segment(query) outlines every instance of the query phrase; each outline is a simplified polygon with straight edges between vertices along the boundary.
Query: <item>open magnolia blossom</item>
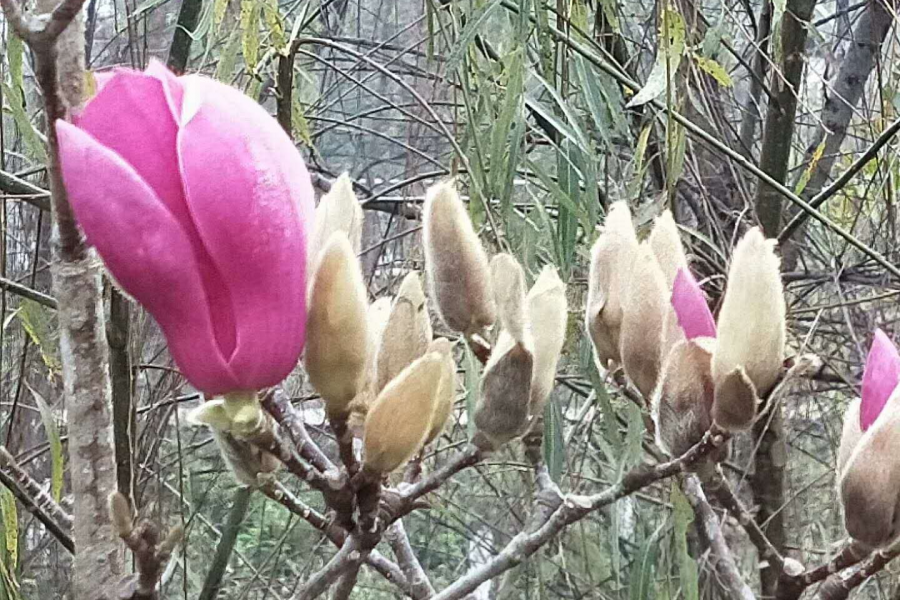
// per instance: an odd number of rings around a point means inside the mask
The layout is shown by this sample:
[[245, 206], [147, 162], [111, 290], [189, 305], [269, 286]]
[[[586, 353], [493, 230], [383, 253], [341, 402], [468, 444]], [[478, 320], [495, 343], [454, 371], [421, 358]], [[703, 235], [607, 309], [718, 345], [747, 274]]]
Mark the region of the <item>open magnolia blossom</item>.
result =
[[606, 225], [593, 249], [586, 320], [600, 364], [620, 362], [625, 372], [652, 406], [661, 445], [673, 455], [680, 455], [701, 439], [713, 422], [723, 429], [734, 431], [751, 426], [759, 399], [771, 389], [781, 372], [784, 358], [786, 310], [774, 242], [766, 240], [757, 227], [748, 231], [735, 248], [718, 325], [714, 319], [700, 287], [692, 275], [673, 220], [668, 211], [658, 218], [647, 242], [638, 243], [627, 206], [619, 202], [611, 208]]
[[860, 544], [871, 549], [885, 547], [892, 543], [900, 533], [900, 464], [896, 459], [900, 451], [900, 357], [897, 349], [883, 331], [878, 329], [875, 333], [864, 371], [861, 398], [851, 404], [846, 413], [838, 458], [837, 471], [839, 492], [843, 508], [845, 526], [850, 536]]
[[192, 385], [209, 395], [253, 391], [277, 384], [295, 367], [305, 342], [307, 238], [313, 212], [313, 190], [302, 157], [281, 127], [259, 104], [232, 87], [198, 75], [176, 77], [161, 64], [153, 61], [144, 73], [122, 68], [98, 77], [99, 92], [71, 122], [56, 121], [62, 171], [72, 208], [89, 244], [94, 246], [117, 283], [150, 313], [162, 329], [175, 363]]

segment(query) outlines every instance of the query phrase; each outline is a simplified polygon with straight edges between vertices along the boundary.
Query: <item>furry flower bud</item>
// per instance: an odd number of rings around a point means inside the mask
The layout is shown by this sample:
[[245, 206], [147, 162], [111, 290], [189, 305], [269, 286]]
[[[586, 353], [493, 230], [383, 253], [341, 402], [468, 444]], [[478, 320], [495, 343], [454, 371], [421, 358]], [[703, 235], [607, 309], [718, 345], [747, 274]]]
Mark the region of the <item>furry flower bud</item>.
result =
[[657, 436], [661, 446], [673, 457], [681, 456], [701, 439], [712, 423], [710, 413], [713, 397], [713, 388], [710, 367], [714, 341], [706, 337], [681, 342], [674, 347], [665, 360], [661, 381], [654, 395], [653, 402], [654, 417], [657, 427]]
[[490, 287], [490, 276], [487, 256], [475, 232], [465, 207], [451, 183], [444, 182], [431, 187], [426, 194], [423, 222], [425, 261], [437, 308], [442, 320], [453, 330], [468, 335], [482, 332], [494, 323], [496, 316], [496, 309]]
[[450, 342], [445, 338], [440, 338], [433, 341], [428, 348], [429, 353], [434, 352], [438, 353], [443, 357], [441, 378], [438, 393], [437, 391], [435, 408], [431, 426], [424, 445], [430, 444], [444, 429], [453, 410], [456, 397], [457, 384], [456, 365], [453, 359]]
[[673, 289], [675, 279], [679, 270], [688, 269], [688, 263], [676, 224], [670, 210], [665, 210], [656, 220], [649, 238], [649, 244], [665, 278], [668, 289]]
[[480, 400], [474, 415], [475, 425], [481, 436], [476, 436], [473, 442], [486, 449], [496, 449], [526, 432], [530, 422], [530, 413], [529, 409], [534, 358], [532, 352], [520, 343], [516, 342], [504, 331], [493, 351], [482, 379]]
[[534, 346], [534, 364], [531, 391], [531, 414], [536, 415], [542, 414], [546, 401], [554, 386], [558, 362], [565, 339], [568, 316], [565, 284], [560, 280], [556, 267], [546, 266], [529, 292], [526, 299], [527, 318], [531, 329], [531, 335]]
[[438, 352], [430, 352], [413, 362], [385, 387], [373, 404], [366, 418], [363, 441], [364, 451], [364, 467], [368, 472], [389, 473], [400, 467], [419, 451], [431, 429], [435, 407], [444, 368], [444, 357]]
[[378, 346], [376, 361], [376, 370], [377, 374], [375, 392], [379, 392], [408, 365], [425, 353], [432, 339], [432, 328], [424, 294], [418, 273], [410, 271], [402, 281], [397, 295], [393, 302], [390, 313]]
[[[844, 510], [844, 522], [846, 530], [855, 541], [872, 549], [884, 547], [892, 543], [900, 533], [900, 466], [896, 458], [900, 452], [900, 394], [896, 389], [881, 413], [869, 429], [865, 431], [849, 455], [839, 483], [840, 496]], [[842, 439], [842, 446], [850, 443], [852, 439]], [[846, 453], [842, 447], [841, 454]]]
[[315, 220], [312, 234], [310, 238], [308, 254], [310, 273], [315, 270], [316, 263], [329, 239], [334, 232], [341, 231], [346, 234], [356, 255], [360, 252], [362, 230], [364, 215], [358, 199], [353, 189], [349, 174], [345, 172], [339, 176], [328, 193], [321, 198], [315, 210]]
[[350, 403], [361, 390], [367, 364], [367, 350], [369, 343], [367, 320], [367, 295], [357, 258], [345, 233], [336, 231], [331, 237], [318, 263], [311, 289], [305, 360], [306, 369], [311, 383], [321, 395], [329, 414], [335, 416], [346, 414]]
[[519, 262], [509, 254], [504, 253], [494, 256], [490, 263], [491, 281], [499, 318], [502, 328], [517, 342], [525, 343], [526, 333], [526, 324], [525, 307], [526, 289], [525, 274]]
[[626, 293], [621, 330], [621, 358], [625, 372], [645, 398], [650, 398], [659, 377], [661, 358], [661, 347], [666, 316], [669, 309], [665, 280], [661, 270], [649, 246], [645, 243], [640, 245], [637, 255], [632, 267], [631, 285]]
[[883, 547], [892, 543], [900, 532], [900, 466], [895, 459], [900, 449], [900, 387], [897, 382], [900, 371], [900, 357], [896, 348], [880, 328], [875, 334], [864, 371], [861, 399], [851, 404], [845, 415], [837, 467], [840, 495], [844, 509], [845, 528], [854, 540], [869, 548]]
[[760, 228], [753, 228], [746, 233], [735, 248], [722, 307], [719, 313], [717, 346], [712, 366], [713, 377], [717, 384], [738, 368], [742, 368], [759, 395], [765, 395], [772, 387], [782, 371], [784, 358], [786, 308], [779, 268], [779, 260], [775, 253], [775, 240], [765, 240]]
[[607, 368], [610, 361], [620, 364], [620, 334], [623, 316], [623, 305], [630, 280], [632, 263], [638, 251], [638, 244], [630, 211], [625, 202], [618, 202], [612, 205], [607, 215], [603, 231], [592, 248], [586, 308], [586, 328], [590, 336], [601, 366]]

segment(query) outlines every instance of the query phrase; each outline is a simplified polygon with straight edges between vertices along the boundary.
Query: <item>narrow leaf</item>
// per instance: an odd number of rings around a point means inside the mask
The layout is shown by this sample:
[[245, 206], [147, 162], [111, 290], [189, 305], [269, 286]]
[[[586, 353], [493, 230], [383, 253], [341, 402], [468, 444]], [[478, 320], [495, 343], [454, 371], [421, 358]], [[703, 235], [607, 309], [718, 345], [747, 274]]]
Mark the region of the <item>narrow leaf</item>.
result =
[[454, 72], [461, 62], [463, 56], [467, 53], [469, 46], [478, 34], [481, 28], [501, 5], [500, 0], [490, 0], [490, 1], [474, 11], [473, 14], [469, 15], [465, 26], [461, 32], [448, 59], [446, 68], [450, 72]]
[[723, 87], [733, 87], [733, 81], [731, 77], [722, 65], [713, 59], [704, 57], [698, 54], [693, 54], [692, 57], [696, 65], [702, 70], [711, 76]]
[[666, 89], [669, 83], [667, 78], [676, 74], [685, 48], [685, 24], [681, 14], [672, 9], [666, 9], [663, 14], [660, 30], [660, 43], [655, 63], [643, 87], [627, 104], [629, 108], [643, 105], [659, 97]]
[[25, 383], [26, 387], [31, 393], [37, 405], [48, 440], [51, 460], [51, 495], [56, 502], [60, 501], [63, 484], [64, 472], [64, 454], [59, 429], [52, 409], [43, 397], [29, 385]]
[[240, 24], [240, 28], [242, 32], [242, 46], [245, 64], [250, 71], [255, 73], [259, 55], [259, 20], [260, 4], [255, 0], [241, 0]]
[[7, 556], [6, 565], [11, 573], [14, 572], [18, 564], [18, 517], [15, 497], [5, 486], [0, 489], [0, 512], [2, 512], [2, 519]]
[[547, 465], [551, 479], [559, 484], [565, 462], [565, 447], [563, 435], [563, 419], [561, 409], [557, 401], [551, 400], [545, 405], [544, 424], [543, 449], [544, 459]]
[[699, 589], [697, 564], [688, 551], [688, 529], [694, 518], [694, 513], [687, 499], [676, 483], [673, 481], [670, 499], [673, 507], [674, 529], [675, 541], [679, 571], [681, 580], [682, 596], [685, 600], [697, 600], [699, 596]]

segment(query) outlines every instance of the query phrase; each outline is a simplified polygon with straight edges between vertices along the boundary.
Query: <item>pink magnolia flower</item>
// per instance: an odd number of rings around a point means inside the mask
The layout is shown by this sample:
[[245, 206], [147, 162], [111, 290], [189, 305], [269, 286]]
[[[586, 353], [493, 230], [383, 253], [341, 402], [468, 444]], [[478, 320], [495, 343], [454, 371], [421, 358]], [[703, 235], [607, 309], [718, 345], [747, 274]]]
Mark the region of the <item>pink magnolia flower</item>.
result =
[[688, 269], [679, 268], [673, 286], [671, 301], [679, 324], [685, 333], [686, 338], [690, 340], [699, 337], [716, 337], [716, 325], [704, 295], [698, 283]]
[[63, 177], [75, 215], [86, 235], [122, 288], [144, 306], [162, 328], [177, 366], [195, 387], [209, 394], [262, 388], [279, 382], [295, 367], [304, 344], [306, 313], [306, 244], [313, 211], [313, 190], [304, 162], [287, 135], [261, 106], [235, 89], [199, 75], [176, 77], [159, 63], [152, 63], [144, 73], [122, 68], [98, 79], [100, 90], [73, 122], [56, 121]]
[[885, 405], [900, 381], [900, 356], [896, 347], [881, 329], [877, 329], [867, 359], [864, 371], [862, 386], [860, 412], [860, 429], [865, 432], [875, 421], [881, 413]]

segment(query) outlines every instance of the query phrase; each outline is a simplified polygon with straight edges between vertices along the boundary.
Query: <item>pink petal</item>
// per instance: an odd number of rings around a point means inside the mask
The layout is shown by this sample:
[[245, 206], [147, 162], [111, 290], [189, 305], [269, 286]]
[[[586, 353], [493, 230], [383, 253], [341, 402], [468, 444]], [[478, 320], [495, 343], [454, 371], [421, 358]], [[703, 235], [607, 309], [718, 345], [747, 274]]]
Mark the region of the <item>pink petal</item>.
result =
[[184, 200], [177, 153], [178, 126], [170, 108], [161, 80], [132, 70], [119, 69], [93, 100], [88, 103], [77, 123], [78, 127], [87, 132], [99, 143], [113, 151], [136, 171], [186, 230], [190, 229], [191, 217]]
[[179, 145], [182, 173], [189, 209], [204, 245], [230, 293], [236, 317], [237, 341], [229, 363], [244, 388], [255, 389], [278, 383], [294, 368], [304, 345], [306, 311], [306, 243], [313, 212], [313, 190], [302, 158], [280, 126], [261, 106], [233, 88], [205, 78], [189, 76], [180, 79], [185, 91]]
[[163, 63], [156, 59], [151, 59], [144, 73], [161, 81], [163, 86], [170, 109], [176, 121], [180, 121], [181, 110], [183, 99], [183, 90], [182, 85], [178, 77], [169, 70]]
[[860, 412], [860, 427], [865, 432], [879, 416], [888, 400], [900, 381], [900, 356], [897, 349], [884, 332], [879, 328], [875, 333], [872, 345], [868, 355], [863, 377]]
[[684, 331], [687, 339], [694, 339], [700, 337], [716, 337], [716, 329], [714, 320], [703, 293], [699, 285], [688, 269], [680, 268], [677, 273], [673, 286], [671, 302], [676, 314], [679, 324]]
[[191, 240], [151, 188], [125, 160], [74, 125], [60, 120], [56, 122], [64, 181], [74, 212], [90, 243], [94, 245], [110, 271], [122, 287], [148, 310], [163, 330], [175, 362], [190, 382], [198, 389], [211, 394], [237, 389], [239, 385], [218, 349], [208, 311], [197, 308], [206, 304], [206, 293], [199, 275]]

